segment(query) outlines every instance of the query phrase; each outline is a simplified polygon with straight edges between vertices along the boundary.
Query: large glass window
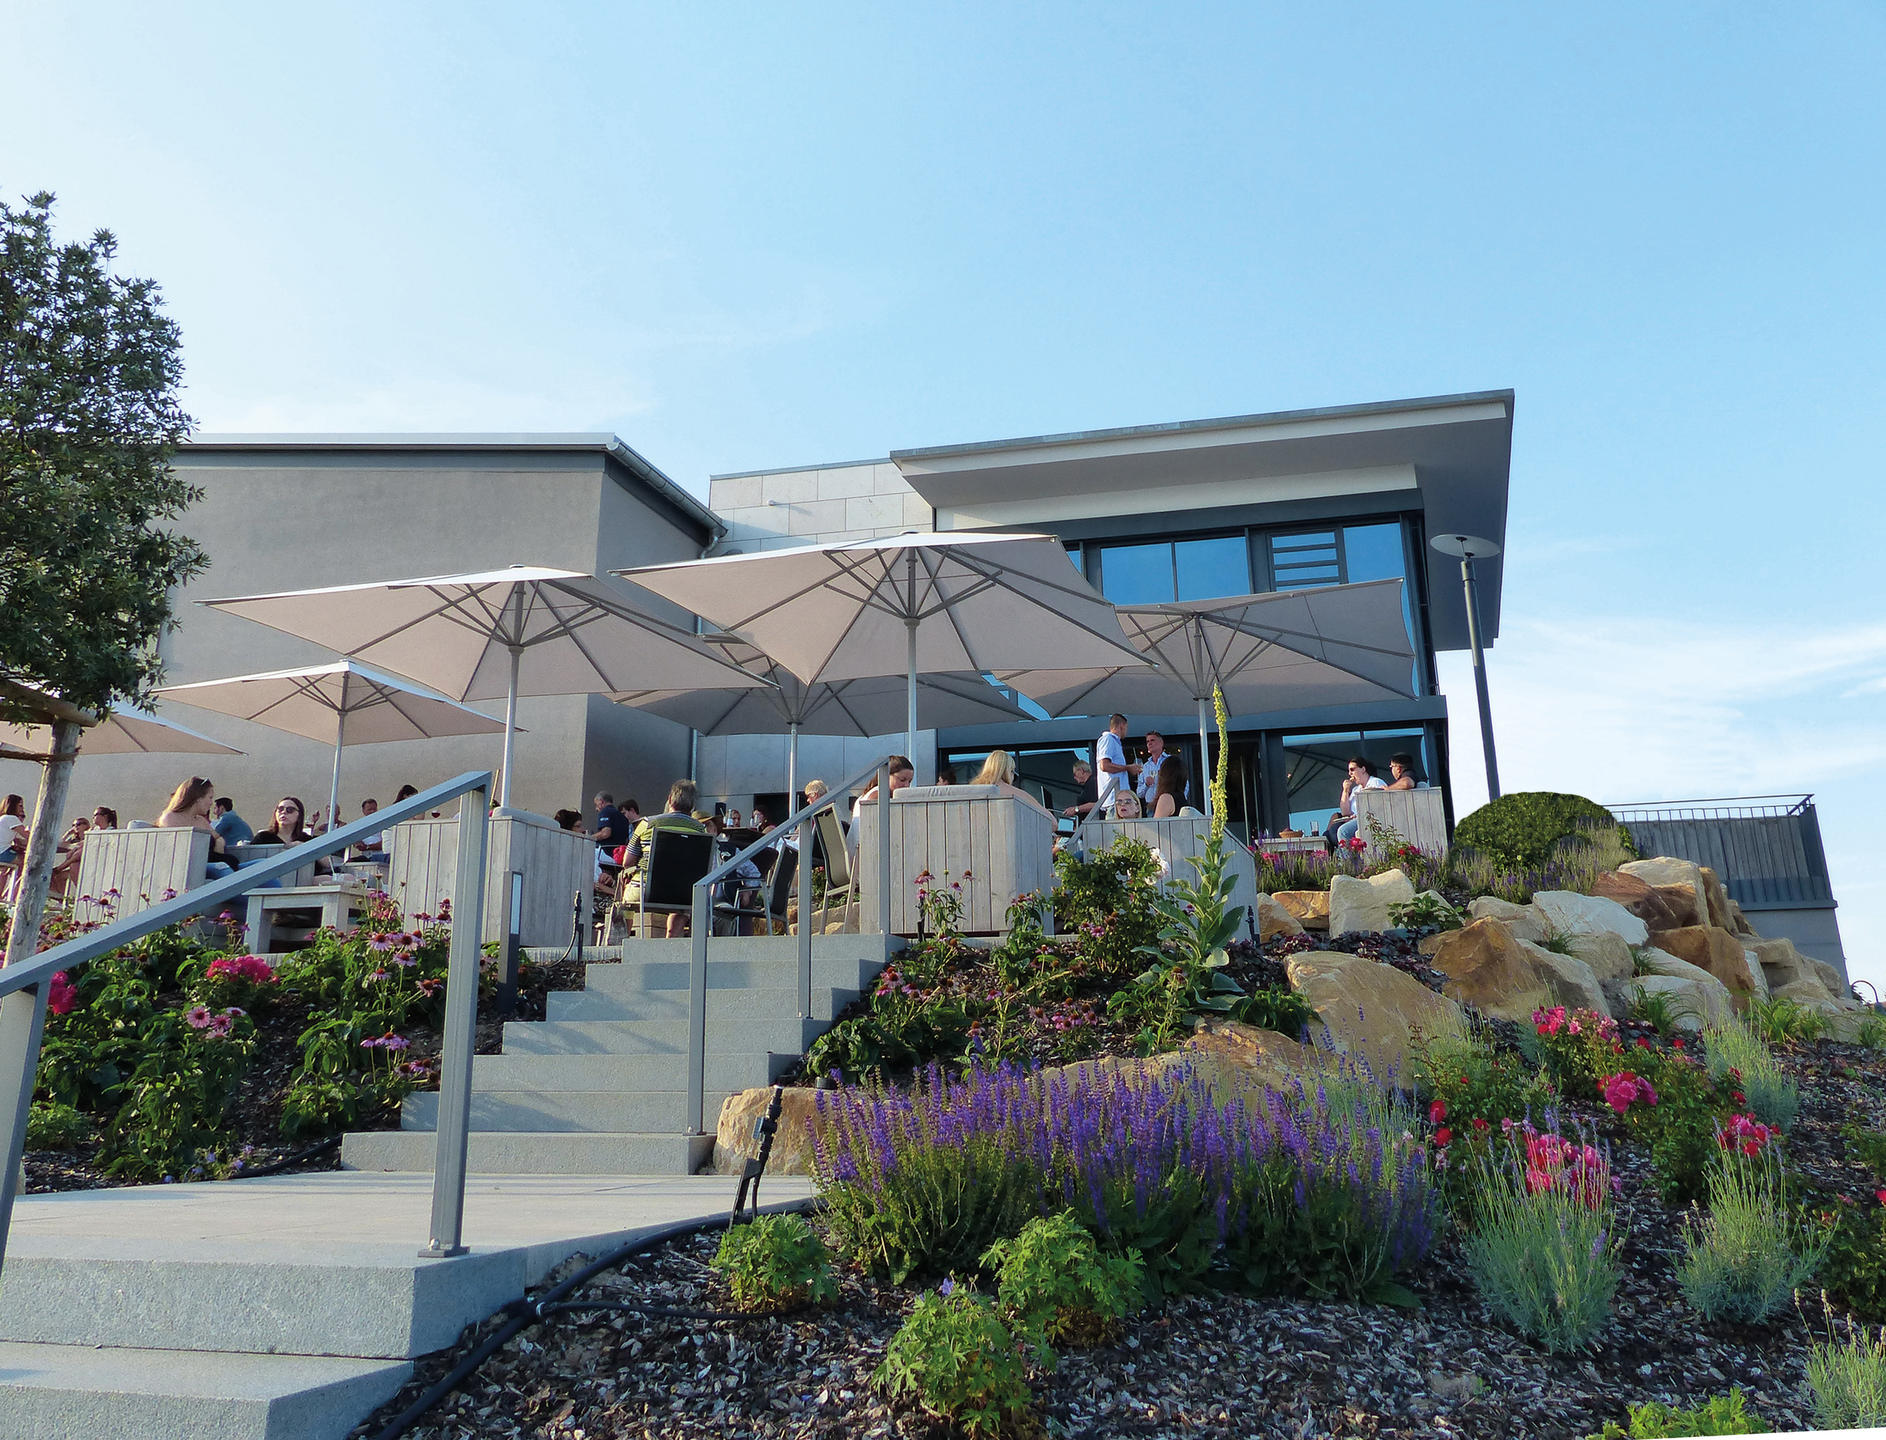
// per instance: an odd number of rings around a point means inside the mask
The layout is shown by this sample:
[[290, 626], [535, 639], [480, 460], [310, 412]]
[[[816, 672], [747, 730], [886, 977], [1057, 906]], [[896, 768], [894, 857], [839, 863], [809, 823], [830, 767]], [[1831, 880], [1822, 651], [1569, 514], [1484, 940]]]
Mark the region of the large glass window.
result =
[[1430, 771], [1425, 734], [1421, 729], [1386, 729], [1287, 735], [1283, 739], [1286, 802], [1289, 828], [1308, 834], [1321, 834], [1338, 805], [1349, 759], [1358, 754], [1368, 759], [1385, 784], [1389, 778], [1389, 760], [1398, 753], [1413, 756], [1417, 781], [1429, 780]]
[[1404, 559], [1401, 524], [1392, 521], [1378, 524], [1346, 526], [1343, 532], [1344, 580], [1350, 583], [1404, 577]]
[[1099, 547], [1100, 585], [1107, 598], [1118, 606], [1168, 603], [1177, 600], [1203, 600], [1247, 594], [1252, 590], [1247, 546], [1242, 534], [1167, 542], [1112, 544]]

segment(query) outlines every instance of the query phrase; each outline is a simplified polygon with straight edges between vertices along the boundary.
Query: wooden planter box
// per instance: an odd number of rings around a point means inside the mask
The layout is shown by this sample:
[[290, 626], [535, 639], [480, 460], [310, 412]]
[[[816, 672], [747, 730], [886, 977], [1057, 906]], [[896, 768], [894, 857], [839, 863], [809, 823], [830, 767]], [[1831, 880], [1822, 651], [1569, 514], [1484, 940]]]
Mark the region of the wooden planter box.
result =
[[1372, 817], [1395, 830], [1408, 842], [1431, 855], [1446, 855], [1449, 845], [1443, 791], [1431, 788], [1399, 791], [1365, 790], [1357, 793], [1358, 836], [1366, 840], [1370, 838], [1368, 820]]
[[[489, 821], [486, 893], [481, 942], [488, 943], [505, 939], [509, 898], [507, 873], [516, 869], [524, 876], [521, 942], [527, 946], [563, 946], [571, 936], [573, 895], [582, 894], [582, 923], [588, 925], [595, 845], [588, 837], [565, 831], [547, 818], [512, 811]], [[387, 888], [410, 926], [419, 913], [436, 913], [442, 900], [453, 899], [457, 868], [458, 819], [450, 818], [409, 821], [387, 831], [389, 866]]]
[[[970, 873], [963, 890], [964, 908], [959, 927], [964, 934], [997, 935], [1007, 933], [1006, 913], [1017, 895], [1052, 888], [1055, 817], [1030, 797], [996, 786], [909, 787], [892, 798], [891, 811], [892, 933], [916, 935], [921, 925], [916, 878], [926, 870], [941, 884]], [[857, 870], [860, 886], [860, 929], [876, 928], [878, 816], [883, 807], [873, 802], [860, 808]]]
[[[74, 920], [84, 924], [127, 918], [164, 901], [166, 890], [180, 894], [205, 883], [211, 836], [207, 830], [143, 827], [131, 829], [88, 831], [81, 852]], [[109, 890], [119, 894], [108, 906], [103, 902]]]
[[[1124, 836], [1134, 838], [1157, 850], [1166, 863], [1167, 873], [1161, 885], [1162, 892], [1174, 881], [1196, 881], [1197, 869], [1188, 861], [1204, 853], [1209, 835], [1209, 818], [1199, 816], [1162, 819], [1108, 820], [1090, 821], [1081, 832], [1082, 843], [1088, 855]], [[1255, 922], [1257, 898], [1255, 862], [1248, 850], [1230, 834], [1223, 840], [1229, 871], [1236, 880], [1231, 902], [1245, 906], [1246, 929]]]

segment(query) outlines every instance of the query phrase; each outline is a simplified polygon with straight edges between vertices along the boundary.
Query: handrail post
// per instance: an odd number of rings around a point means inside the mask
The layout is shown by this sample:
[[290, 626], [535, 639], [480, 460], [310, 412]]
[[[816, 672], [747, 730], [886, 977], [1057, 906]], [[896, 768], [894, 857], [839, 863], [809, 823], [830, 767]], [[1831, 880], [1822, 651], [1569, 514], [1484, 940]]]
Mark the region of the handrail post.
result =
[[507, 873], [506, 902], [507, 921], [496, 1000], [499, 1017], [507, 1019], [516, 1014], [520, 964], [524, 874], [513, 869]]
[[687, 1071], [688, 1094], [684, 1118], [689, 1136], [704, 1135], [705, 1010], [706, 1006], [708, 945], [712, 916], [712, 885], [705, 880], [695, 885], [693, 895], [689, 997]]
[[878, 854], [879, 908], [880, 932], [887, 937], [891, 934], [891, 818], [890, 811], [892, 795], [888, 758], [878, 769], [877, 794]]
[[0, 1127], [5, 1127], [0, 1147], [0, 1164], [4, 1164], [4, 1174], [0, 1176], [0, 1263], [4, 1262], [6, 1242], [21, 1169], [30, 1105], [36, 1082], [37, 1064], [50, 984], [35, 984], [0, 999]]
[[469, 1141], [472, 1062], [481, 964], [488, 830], [489, 791], [482, 787], [467, 791], [460, 800], [457, 865], [447, 984], [446, 1025], [441, 1062], [430, 1242], [421, 1258], [443, 1258], [467, 1253], [462, 1241], [463, 1204]]
[[798, 829], [798, 862], [796, 872], [798, 897], [799, 953], [799, 1015], [802, 1020], [811, 1018], [812, 961], [813, 946], [812, 887], [812, 867], [814, 852], [814, 829], [812, 819], [808, 816], [800, 821]]

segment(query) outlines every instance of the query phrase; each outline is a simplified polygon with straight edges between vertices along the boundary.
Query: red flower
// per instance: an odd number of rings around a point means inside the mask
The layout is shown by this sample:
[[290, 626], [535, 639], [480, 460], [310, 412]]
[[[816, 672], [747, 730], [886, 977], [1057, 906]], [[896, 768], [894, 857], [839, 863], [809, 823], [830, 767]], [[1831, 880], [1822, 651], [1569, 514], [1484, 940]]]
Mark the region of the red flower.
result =
[[1875, 1192], [1876, 1198], [1882, 1205], [1886, 1205], [1886, 1187]]
[[1450, 1128], [1443, 1126], [1435, 1131], [1433, 1137], [1435, 1145], [1439, 1148], [1444, 1148], [1451, 1143], [1452, 1133]]
[[48, 983], [48, 994], [47, 1007], [50, 1012], [57, 1015], [68, 1014], [76, 1004], [76, 987], [70, 983], [66, 972], [62, 971], [54, 974]]
[[1677, 1037], [1672, 1040], [1673, 1047], [1678, 1050], [1686, 1049], [1684, 1040], [1680, 1037]]
[[1472, 1122], [1474, 1130], [1478, 1133], [1486, 1133], [1490, 1128], [1489, 1122], [1483, 1118], [1476, 1117]]
[[1446, 1118], [1447, 1108], [1444, 1101], [1437, 1099], [1431, 1105], [1429, 1109], [1430, 1122], [1437, 1125]]

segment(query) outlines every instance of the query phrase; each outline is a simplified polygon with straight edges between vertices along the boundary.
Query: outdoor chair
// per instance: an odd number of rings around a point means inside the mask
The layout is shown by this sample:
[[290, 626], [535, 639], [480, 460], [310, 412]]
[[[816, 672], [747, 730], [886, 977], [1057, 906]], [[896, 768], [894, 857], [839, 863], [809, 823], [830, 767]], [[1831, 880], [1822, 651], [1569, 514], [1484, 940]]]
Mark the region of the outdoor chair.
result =
[[827, 914], [834, 904], [842, 904], [845, 922], [849, 923], [851, 910], [856, 899], [856, 878], [848, 839], [836, 810], [827, 808], [816, 816], [818, 842], [824, 861], [826, 878], [823, 903]]
[[[657, 829], [652, 833], [638, 873], [625, 870], [617, 903], [611, 909], [611, 924], [603, 943], [611, 943], [615, 916], [632, 907], [635, 913], [633, 932], [639, 939], [645, 932], [648, 914], [692, 914], [693, 888], [716, 865], [718, 851], [713, 837], [705, 833]], [[632, 884], [637, 886], [633, 900], [627, 893]]]
[[794, 848], [781, 847], [760, 891], [760, 904], [741, 907], [738, 903], [722, 902], [715, 905], [715, 919], [732, 921], [737, 929], [741, 921], [755, 920], [763, 922], [765, 929], [760, 933], [770, 933], [772, 922], [785, 922], [789, 901], [795, 890], [798, 853]]

